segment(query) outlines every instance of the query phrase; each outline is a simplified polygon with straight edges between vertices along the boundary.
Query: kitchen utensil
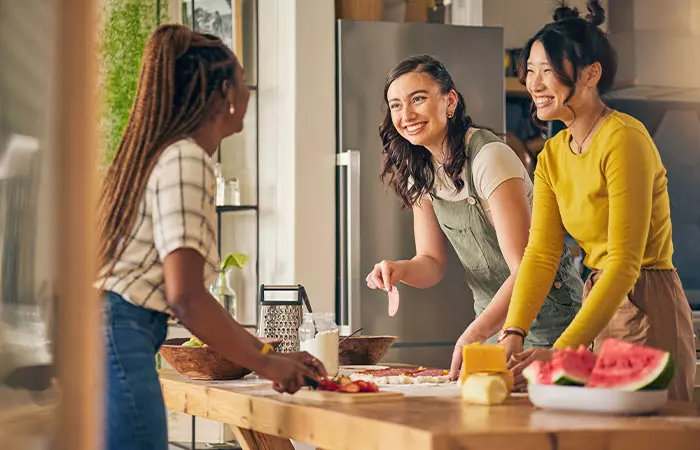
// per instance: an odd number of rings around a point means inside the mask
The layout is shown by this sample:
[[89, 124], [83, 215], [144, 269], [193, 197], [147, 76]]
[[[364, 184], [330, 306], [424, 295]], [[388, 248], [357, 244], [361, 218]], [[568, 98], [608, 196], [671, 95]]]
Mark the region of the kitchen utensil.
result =
[[[300, 285], [299, 286], [300, 294], [309, 314], [313, 314], [312, 307], [311, 309], [310, 301], [304, 287]], [[314, 319], [312, 318], [311, 320], [314, 327], [314, 334], [318, 334], [318, 329], [316, 326]]]
[[339, 342], [339, 344], [343, 342], [353, 336], [357, 334], [363, 330], [363, 328], [360, 328], [356, 330], [349, 335], [341, 338], [341, 339]]
[[[269, 285], [261, 284], [259, 294], [260, 308], [258, 330], [258, 337], [279, 338], [283, 340], [280, 351], [285, 352], [299, 351], [299, 345], [298, 331], [302, 318], [302, 301], [300, 285]], [[296, 299], [292, 294], [296, 290]]]
[[299, 351], [300, 345], [298, 331], [302, 321], [302, 304], [306, 303], [307, 308], [311, 307], [302, 285], [269, 285], [261, 284], [259, 292], [259, 311], [258, 336], [268, 338], [279, 338], [283, 340], [279, 350], [283, 352]]

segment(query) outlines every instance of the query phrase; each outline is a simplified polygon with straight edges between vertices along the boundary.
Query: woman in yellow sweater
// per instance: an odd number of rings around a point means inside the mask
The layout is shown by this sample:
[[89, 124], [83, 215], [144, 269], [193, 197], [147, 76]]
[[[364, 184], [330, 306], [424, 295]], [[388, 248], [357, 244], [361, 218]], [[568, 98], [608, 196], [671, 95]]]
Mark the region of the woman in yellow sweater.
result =
[[547, 25], [528, 42], [521, 56], [521, 78], [532, 97], [538, 118], [543, 121], [562, 120], [568, 127], [547, 142], [539, 157], [535, 176], [533, 218], [529, 240], [516, 281], [507, 317], [500, 339], [505, 346], [518, 381], [522, 383], [521, 370], [534, 360], [548, 358], [552, 350], [533, 349], [522, 352], [522, 342], [542, 304], [555, 273], [566, 233], [570, 234], [586, 252], [585, 265], [593, 270], [586, 284], [583, 306], [570, 325], [553, 345], [555, 349], [593, 345], [596, 351], [605, 338], [612, 337], [669, 351], [676, 362], [676, 374], [669, 392], [672, 398], [691, 401], [695, 371], [695, 350], [690, 308], [672, 262], [673, 246], [666, 172], [654, 143], [642, 123], [630, 116], [606, 107], [600, 96], [612, 88], [616, 69], [616, 55], [606, 36], [598, 27], [604, 20], [604, 12], [597, 0], [588, 2], [589, 15], [583, 20], [576, 9], [561, 6], [554, 13], [554, 22]]

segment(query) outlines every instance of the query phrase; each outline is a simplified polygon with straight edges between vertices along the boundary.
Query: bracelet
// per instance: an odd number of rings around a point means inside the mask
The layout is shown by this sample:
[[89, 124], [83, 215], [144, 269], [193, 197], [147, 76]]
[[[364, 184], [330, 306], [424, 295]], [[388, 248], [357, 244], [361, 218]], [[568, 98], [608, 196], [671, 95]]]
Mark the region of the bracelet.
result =
[[508, 335], [515, 335], [520, 336], [524, 341], [526, 334], [522, 330], [515, 328], [507, 328], [509, 329], [502, 330], [498, 338], [499, 343], [503, 341]]
[[262, 348], [260, 352], [263, 355], [267, 355], [270, 351], [274, 350], [274, 347], [271, 345], [267, 343], [265, 343]]

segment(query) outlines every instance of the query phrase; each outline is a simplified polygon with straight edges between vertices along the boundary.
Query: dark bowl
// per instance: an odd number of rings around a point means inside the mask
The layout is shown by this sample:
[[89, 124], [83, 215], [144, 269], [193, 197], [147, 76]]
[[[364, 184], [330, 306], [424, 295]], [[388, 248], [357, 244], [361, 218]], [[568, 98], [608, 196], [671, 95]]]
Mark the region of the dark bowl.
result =
[[[199, 347], [181, 346], [189, 338], [173, 338], [165, 341], [159, 351], [163, 358], [179, 373], [189, 378], [197, 380], [228, 380], [241, 379], [253, 371], [223, 358], [209, 347]], [[282, 339], [259, 338], [262, 342], [271, 344], [275, 349], [282, 343]]]
[[[339, 365], [374, 365], [380, 362], [390, 348], [397, 339], [397, 336], [353, 336], [348, 338], [339, 344]], [[341, 341], [344, 338], [340, 337]]]

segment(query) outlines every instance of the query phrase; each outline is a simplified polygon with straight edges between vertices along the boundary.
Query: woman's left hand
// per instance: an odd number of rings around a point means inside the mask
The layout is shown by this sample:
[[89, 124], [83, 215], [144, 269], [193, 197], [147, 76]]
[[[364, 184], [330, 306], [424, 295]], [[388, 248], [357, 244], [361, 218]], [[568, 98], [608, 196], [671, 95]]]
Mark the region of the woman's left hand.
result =
[[551, 359], [554, 349], [542, 348], [531, 348], [522, 352], [512, 355], [509, 362], [508, 362], [515, 379], [515, 391], [523, 391], [527, 384], [527, 381], [521, 372], [534, 361], [548, 361]]

